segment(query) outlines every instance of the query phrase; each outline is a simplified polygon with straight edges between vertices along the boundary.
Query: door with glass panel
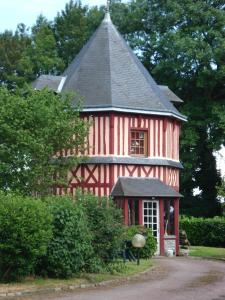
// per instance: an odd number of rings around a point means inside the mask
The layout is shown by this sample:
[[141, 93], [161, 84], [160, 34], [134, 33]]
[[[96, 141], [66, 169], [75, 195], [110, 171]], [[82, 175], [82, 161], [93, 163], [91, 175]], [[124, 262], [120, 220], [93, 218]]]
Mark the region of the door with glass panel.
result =
[[159, 204], [157, 200], [144, 200], [143, 203], [143, 225], [146, 227], [151, 228], [153, 234], [157, 241], [157, 250], [155, 254], [159, 255], [159, 241], [160, 243], [159, 234]]

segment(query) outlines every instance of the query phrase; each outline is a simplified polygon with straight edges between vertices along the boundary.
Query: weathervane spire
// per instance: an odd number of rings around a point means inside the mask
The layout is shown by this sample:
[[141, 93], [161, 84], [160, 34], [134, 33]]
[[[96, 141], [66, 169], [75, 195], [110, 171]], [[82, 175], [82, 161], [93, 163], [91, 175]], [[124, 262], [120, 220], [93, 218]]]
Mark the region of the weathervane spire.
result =
[[109, 13], [110, 1], [111, 0], [107, 0], [106, 11], [108, 13]]
[[107, 0], [106, 11], [105, 15], [104, 22], [110, 22], [111, 21], [109, 8], [110, 6], [110, 0]]

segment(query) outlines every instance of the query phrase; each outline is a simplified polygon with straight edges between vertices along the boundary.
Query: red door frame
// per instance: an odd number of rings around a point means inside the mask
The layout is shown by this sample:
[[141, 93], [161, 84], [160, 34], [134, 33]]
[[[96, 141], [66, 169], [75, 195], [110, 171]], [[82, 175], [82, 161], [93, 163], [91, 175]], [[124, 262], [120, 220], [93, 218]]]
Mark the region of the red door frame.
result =
[[160, 198], [159, 201], [159, 228], [160, 226], [159, 230], [161, 231], [159, 231], [160, 237], [160, 255], [164, 255], [165, 254], [164, 251], [164, 200]]
[[124, 217], [124, 225], [128, 226], [128, 221], [129, 223], [128, 217], [129, 219], [128, 212], [128, 198], [124, 198], [124, 208], [123, 206], [124, 210], [123, 209]]
[[179, 198], [175, 198], [177, 199], [174, 199], [174, 226], [176, 241], [176, 255], [180, 254], [179, 253]]
[[139, 219], [138, 217], [139, 221], [139, 225], [142, 225], [143, 227], [143, 209], [142, 205], [143, 201], [142, 203], [143, 200], [142, 199], [138, 199], [138, 207]]

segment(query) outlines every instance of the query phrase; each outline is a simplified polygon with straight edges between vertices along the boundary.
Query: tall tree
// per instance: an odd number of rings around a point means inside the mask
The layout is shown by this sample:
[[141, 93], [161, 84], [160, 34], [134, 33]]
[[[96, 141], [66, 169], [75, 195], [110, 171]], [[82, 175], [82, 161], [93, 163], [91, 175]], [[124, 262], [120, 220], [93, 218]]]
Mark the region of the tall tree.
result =
[[28, 82], [32, 81], [38, 76], [42, 74], [51, 74], [56, 75], [62, 72], [64, 65], [63, 61], [58, 55], [56, 46], [56, 42], [51, 24], [46, 18], [41, 15], [37, 19], [36, 24], [32, 27], [31, 32], [31, 42], [23, 52], [21, 59], [19, 60], [17, 68]]
[[54, 34], [51, 24], [46, 18], [41, 15], [37, 18], [35, 25], [31, 29], [31, 33], [24, 24], [19, 24], [14, 35], [11, 31], [6, 31], [0, 35], [0, 60], [1, 64], [0, 73], [0, 84], [14, 89], [17, 86], [22, 87], [25, 83], [33, 81], [38, 76], [42, 74], [53, 74], [55, 75], [61, 73], [64, 68], [63, 60], [59, 57]]
[[18, 64], [27, 46], [31, 44], [31, 39], [29, 35], [29, 31], [24, 24], [19, 24], [14, 34], [12, 31], [5, 30], [7, 31], [0, 33], [0, 85], [8, 86], [10, 88], [14, 88], [18, 85], [22, 85], [24, 82], [24, 77], [20, 73], [18, 69]]
[[[215, 0], [210, 1], [206, 0], [193, 1], [189, 0], [133, 0], [122, 10], [123, 16], [118, 17], [117, 7], [121, 8], [121, 3], [112, 4], [113, 17], [118, 24], [130, 44], [142, 60], [144, 64], [158, 82], [169, 85], [185, 102], [182, 108], [183, 113], [188, 116], [188, 123], [184, 123], [181, 142], [181, 159], [185, 168], [181, 175], [181, 189], [186, 199], [180, 203], [182, 210], [186, 213], [211, 216], [219, 213], [217, 197], [215, 186], [220, 184], [220, 177], [216, 169], [215, 159], [213, 152], [219, 149], [224, 142], [224, 128], [220, 125], [218, 116], [214, 113], [214, 109], [217, 104], [221, 109], [225, 102], [224, 95], [224, 84], [225, 70], [224, 66], [225, 56], [225, 40], [224, 27], [225, 21], [224, 2]], [[196, 196], [193, 192], [196, 188], [200, 188], [200, 194]]]
[[55, 35], [57, 42], [57, 46], [60, 57], [62, 58], [66, 66], [67, 66], [81, 49], [98, 26], [104, 15], [104, 8], [103, 6], [99, 8], [95, 6], [89, 9], [88, 6], [82, 6], [81, 1], [75, 1], [71, 0], [65, 5], [65, 9], [58, 13], [55, 19], [54, 24], [54, 29]]
[[70, 95], [56, 95], [48, 90], [36, 91], [32, 90], [11, 92], [4, 88], [0, 88], [0, 185], [0, 189], [7, 190], [16, 190], [26, 194], [33, 194], [35, 193], [44, 194], [48, 193], [55, 183], [65, 184], [63, 176], [67, 173], [69, 168], [79, 162], [81, 158], [74, 155], [66, 159], [62, 157], [61, 151], [75, 149], [82, 152], [85, 146], [85, 139], [87, 134], [88, 128], [87, 124], [79, 117], [79, 107], [75, 108], [72, 103]]
[[75, 56], [80, 50], [88, 38], [88, 28], [87, 21], [85, 15], [87, 12], [87, 7], [83, 7], [79, 1], [73, 2], [75, 1], [71, 0], [66, 5], [64, 10], [57, 14], [55, 21], [54, 29], [60, 56], [67, 65]]

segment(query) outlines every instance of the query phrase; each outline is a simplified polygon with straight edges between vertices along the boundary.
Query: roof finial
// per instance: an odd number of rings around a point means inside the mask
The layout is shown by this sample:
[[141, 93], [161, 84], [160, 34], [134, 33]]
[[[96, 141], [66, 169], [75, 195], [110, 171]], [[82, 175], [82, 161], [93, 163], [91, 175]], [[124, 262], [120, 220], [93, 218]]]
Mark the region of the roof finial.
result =
[[109, 13], [110, 1], [111, 0], [107, 0], [106, 12]]
[[108, 22], [111, 21], [109, 7], [110, 9], [110, 0], [107, 0], [106, 11], [105, 15], [104, 22]]

